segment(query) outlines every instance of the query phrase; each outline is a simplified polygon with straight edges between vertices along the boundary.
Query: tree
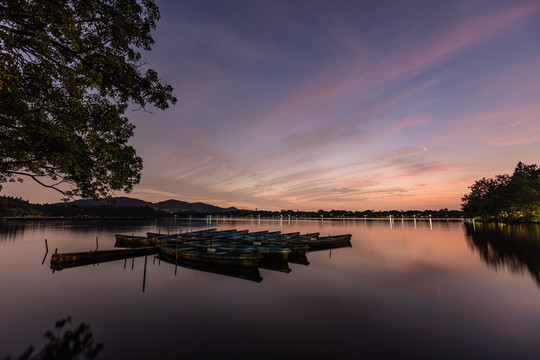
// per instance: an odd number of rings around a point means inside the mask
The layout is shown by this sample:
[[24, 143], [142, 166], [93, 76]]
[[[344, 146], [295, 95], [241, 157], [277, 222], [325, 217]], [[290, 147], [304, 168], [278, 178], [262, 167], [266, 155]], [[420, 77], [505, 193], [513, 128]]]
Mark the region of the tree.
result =
[[[49, 330], [45, 333], [44, 337], [47, 341], [39, 352], [34, 353], [35, 347], [31, 346], [17, 358], [20, 360], [37, 360], [60, 359], [70, 360], [81, 359], [95, 359], [103, 349], [103, 343], [95, 343], [92, 332], [89, 325], [85, 323], [81, 323], [76, 329], [72, 330], [64, 328], [67, 324], [71, 324], [71, 316], [63, 319], [58, 320], [55, 325], [55, 330]], [[8, 356], [5, 360], [10, 360], [12, 356]]]
[[146, 68], [140, 50], [149, 51], [153, 42], [151, 32], [159, 18], [159, 10], [152, 0], [83, 0], [0, 0], [0, 185], [7, 181], [21, 181], [25, 178], [30, 178], [43, 185], [61, 192], [67, 198], [78, 196], [97, 199], [110, 196], [114, 191], [123, 190], [129, 192], [139, 182], [142, 160], [127, 142], [133, 135], [134, 127], [125, 115], [128, 105], [133, 104], [145, 110], [150, 106], [163, 110], [176, 102], [171, 86], [161, 82], [154, 70]]
[[498, 175], [493, 179], [488, 179], [484, 178], [475, 182], [470, 188], [471, 192], [462, 198], [462, 209], [466, 217], [478, 217], [484, 220], [509, 221], [540, 221], [540, 169], [536, 164], [528, 165], [519, 162], [516, 167], [512, 175]]

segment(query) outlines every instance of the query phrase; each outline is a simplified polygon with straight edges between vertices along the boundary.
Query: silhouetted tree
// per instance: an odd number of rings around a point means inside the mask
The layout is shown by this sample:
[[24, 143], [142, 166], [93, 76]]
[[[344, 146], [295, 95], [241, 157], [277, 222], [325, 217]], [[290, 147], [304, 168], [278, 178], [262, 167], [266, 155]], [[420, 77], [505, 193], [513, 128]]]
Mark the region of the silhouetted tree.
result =
[[[16, 359], [21, 360], [65, 360], [88, 359], [95, 359], [102, 350], [104, 346], [100, 343], [94, 343], [93, 335], [88, 324], [82, 323], [74, 330], [63, 330], [64, 326], [71, 323], [71, 316], [56, 322], [54, 331], [47, 331], [44, 336], [48, 342], [44, 346], [38, 353], [34, 354], [34, 346], [30, 347], [21, 355]], [[10, 355], [4, 360], [11, 360]]]
[[492, 179], [483, 178], [477, 181], [470, 187], [471, 192], [462, 198], [462, 209], [466, 217], [476, 217], [484, 220], [507, 221], [540, 221], [540, 169], [536, 164], [528, 165], [519, 162], [516, 167], [513, 175], [498, 175]]
[[14, 1], [0, 0], [0, 190], [2, 182], [31, 178], [42, 185], [59, 191], [67, 197], [103, 198], [118, 190], [130, 191], [139, 181], [142, 161], [128, 141], [133, 135], [133, 126], [124, 115], [129, 104], [135, 104], [141, 108], [151, 105], [162, 110], [176, 102], [171, 86], [161, 83], [156, 72], [151, 69], [143, 70], [145, 64], [138, 49], [150, 50], [153, 43], [151, 32], [159, 18], [159, 10], [152, 0], [54, 0], [44, 1], [18, 0]]

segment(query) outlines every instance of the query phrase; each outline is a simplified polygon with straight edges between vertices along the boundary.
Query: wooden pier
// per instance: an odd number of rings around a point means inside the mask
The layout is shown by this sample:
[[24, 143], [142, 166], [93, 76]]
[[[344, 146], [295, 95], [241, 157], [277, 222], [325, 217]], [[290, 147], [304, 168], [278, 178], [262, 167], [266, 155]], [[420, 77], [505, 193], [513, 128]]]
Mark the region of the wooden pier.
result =
[[136, 257], [148, 255], [157, 253], [158, 249], [155, 247], [145, 247], [141, 248], [126, 249], [104, 250], [96, 250], [84, 252], [62, 253], [56, 253], [51, 255], [51, 269], [56, 270], [60, 270], [67, 268], [93, 264]]

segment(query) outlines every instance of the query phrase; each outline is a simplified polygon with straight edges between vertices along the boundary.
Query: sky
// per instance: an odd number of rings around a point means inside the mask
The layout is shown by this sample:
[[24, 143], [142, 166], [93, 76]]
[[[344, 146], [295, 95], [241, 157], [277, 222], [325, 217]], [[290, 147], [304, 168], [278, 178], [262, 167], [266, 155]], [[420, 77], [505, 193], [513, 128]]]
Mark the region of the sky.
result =
[[[171, 84], [179, 103], [166, 111], [128, 111], [127, 115], [136, 128], [131, 142], [145, 163], [140, 184], [128, 196], [154, 202], [172, 199], [251, 209], [273, 210], [460, 209], [461, 197], [469, 191], [468, 187], [483, 177], [512, 173], [518, 162], [540, 164], [540, 0], [513, 0], [295, 1], [287, 0], [257, 1], [212, 0], [156, 1], [162, 15], [153, 34], [156, 44], [143, 56], [164, 82]], [[3, 193], [40, 203], [60, 201], [60, 194], [29, 182], [5, 185]]]

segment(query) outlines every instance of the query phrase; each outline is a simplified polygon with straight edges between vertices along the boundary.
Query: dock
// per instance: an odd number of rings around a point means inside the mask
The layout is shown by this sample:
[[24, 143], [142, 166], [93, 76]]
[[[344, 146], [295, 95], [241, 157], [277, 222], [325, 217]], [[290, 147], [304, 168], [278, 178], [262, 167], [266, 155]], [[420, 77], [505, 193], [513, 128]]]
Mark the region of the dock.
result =
[[159, 251], [157, 247], [143, 247], [141, 248], [106, 250], [96, 250], [84, 252], [60, 253], [51, 254], [51, 269], [56, 270], [60, 270], [67, 268], [101, 263], [104, 262], [119, 260], [148, 255], [155, 254]]

